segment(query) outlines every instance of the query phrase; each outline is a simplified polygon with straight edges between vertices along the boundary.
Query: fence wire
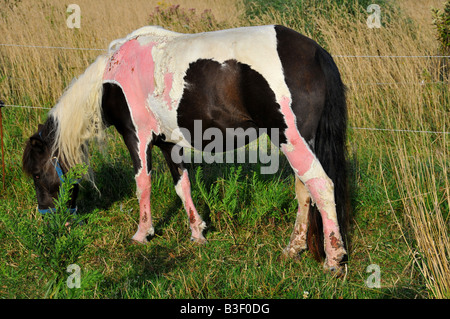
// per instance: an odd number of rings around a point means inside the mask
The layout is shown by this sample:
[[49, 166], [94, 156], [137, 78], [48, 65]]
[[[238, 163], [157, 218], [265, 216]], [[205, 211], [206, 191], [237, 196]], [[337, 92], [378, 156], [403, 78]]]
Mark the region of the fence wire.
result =
[[[450, 58], [450, 56], [444, 55], [332, 55], [333, 58]], [[0, 43], [0, 47], [13, 47], [30, 48], [47, 49], [68, 50], [91, 51], [100, 51], [107, 52], [107, 49], [91, 48], [63, 47], [65, 46], [51, 46], [29, 45], [14, 44]], [[376, 128], [354, 127], [349, 127], [352, 129], [358, 131], [379, 131], [390, 132], [413, 133], [438, 134], [450, 134], [450, 132], [442, 131], [409, 130], [405, 129]], [[446, 82], [421, 82], [417, 83], [409, 82], [392, 82], [386, 83], [377, 82], [373, 83], [353, 83], [357, 85], [414, 85], [421, 84], [419, 85], [432, 84], [442, 84]], [[3, 106], [8, 107], [20, 108], [37, 109], [49, 110], [52, 108], [23, 105], [3, 104]]]

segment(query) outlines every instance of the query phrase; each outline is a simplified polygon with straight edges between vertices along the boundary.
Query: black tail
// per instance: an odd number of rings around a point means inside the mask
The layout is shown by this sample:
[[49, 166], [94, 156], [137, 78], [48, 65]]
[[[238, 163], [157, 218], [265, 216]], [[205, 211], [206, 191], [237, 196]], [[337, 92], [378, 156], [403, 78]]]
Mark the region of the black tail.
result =
[[[315, 140], [315, 154], [322, 165], [325, 171], [334, 184], [336, 208], [340, 231], [345, 244], [347, 240], [348, 216], [347, 176], [346, 161], [346, 142], [347, 110], [345, 93], [346, 89], [341, 79], [339, 71], [330, 54], [320, 47], [315, 55], [325, 76], [326, 82], [326, 97], [325, 106], [317, 130]], [[310, 207], [309, 216], [308, 247], [316, 259], [321, 261], [325, 256], [323, 237], [322, 219], [316, 205]]]

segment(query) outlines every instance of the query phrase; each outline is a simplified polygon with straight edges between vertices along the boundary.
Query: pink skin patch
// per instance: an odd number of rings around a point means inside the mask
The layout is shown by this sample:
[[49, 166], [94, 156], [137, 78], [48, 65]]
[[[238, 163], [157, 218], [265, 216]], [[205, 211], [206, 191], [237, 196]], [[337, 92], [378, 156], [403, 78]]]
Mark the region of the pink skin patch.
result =
[[[330, 184], [331, 182], [325, 178], [312, 178], [305, 183], [309, 190], [312, 198], [313, 198], [321, 214], [325, 241], [325, 250], [327, 257], [329, 266], [337, 266], [345, 253], [336, 216], [333, 189]], [[332, 218], [328, 218], [331, 214]]]
[[282, 97], [279, 103], [287, 125], [285, 133], [288, 143], [281, 146], [283, 151], [297, 175], [307, 187], [312, 199], [317, 205], [322, 217], [325, 240], [325, 250], [327, 257], [328, 266], [332, 267], [337, 266], [345, 253], [338, 225], [336, 221], [336, 216], [333, 187], [330, 180], [322, 177], [312, 178], [305, 180], [301, 178], [312, 168], [313, 161], [318, 161], [298, 132], [295, 120], [295, 116], [290, 106], [291, 100], [286, 97]]
[[147, 141], [149, 135], [151, 136], [150, 130], [159, 132], [158, 125], [155, 117], [151, 110], [146, 105], [148, 96], [154, 92], [154, 62], [151, 53], [153, 47], [156, 43], [152, 42], [142, 46], [135, 38], [122, 45], [112, 56], [105, 71], [103, 78], [104, 81], [113, 81], [118, 83], [122, 88], [123, 92], [126, 97], [137, 130], [138, 136], [140, 141]]
[[146, 242], [146, 236], [153, 232], [151, 217], [150, 204], [151, 181], [147, 166], [146, 153], [147, 147], [151, 141], [153, 132], [159, 134], [159, 129], [157, 121], [153, 113], [147, 105], [147, 99], [149, 95], [153, 93], [155, 88], [153, 75], [155, 66], [151, 52], [153, 47], [156, 43], [149, 43], [142, 46], [136, 39], [132, 39], [121, 46], [111, 57], [104, 73], [103, 80], [106, 82], [112, 82], [120, 85], [126, 98], [139, 142], [138, 143], [139, 156], [141, 163], [141, 168], [139, 172], [136, 176], [137, 192], [140, 205], [140, 220], [137, 233], [132, 238], [140, 242]]
[[141, 172], [141, 174], [137, 175], [136, 178], [137, 187], [139, 195], [140, 219], [137, 232], [133, 237], [133, 239], [139, 242], [145, 243], [147, 241], [146, 237], [153, 234], [153, 231], [151, 215], [150, 199], [151, 191], [151, 176]]
[[205, 240], [202, 234], [202, 231], [204, 227], [204, 224], [194, 205], [191, 195], [191, 188], [189, 179], [188, 174], [186, 170], [184, 170], [180, 180], [177, 185], [177, 187], [181, 187], [181, 191], [179, 190], [177, 191], [181, 192], [180, 196], [183, 201], [184, 206], [189, 218], [190, 227], [192, 232], [192, 239], [198, 241], [203, 242]]
[[287, 97], [282, 97], [279, 103], [281, 107], [281, 111], [284, 116], [287, 127], [285, 134], [288, 141], [291, 145], [290, 146], [285, 144], [282, 145], [282, 150], [287, 157], [291, 165], [299, 176], [303, 175], [310, 169], [311, 165], [315, 158], [304, 140], [300, 135], [297, 129], [295, 118], [295, 116], [290, 106], [291, 100]]

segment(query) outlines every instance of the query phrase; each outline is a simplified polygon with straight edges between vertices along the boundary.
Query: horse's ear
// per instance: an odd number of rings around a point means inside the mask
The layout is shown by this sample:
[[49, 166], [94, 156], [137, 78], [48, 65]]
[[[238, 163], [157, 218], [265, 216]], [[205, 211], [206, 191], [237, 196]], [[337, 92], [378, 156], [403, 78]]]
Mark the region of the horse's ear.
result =
[[37, 132], [36, 134], [30, 137], [26, 144], [23, 155], [22, 161], [22, 165], [23, 169], [26, 174], [30, 175], [34, 173], [36, 164], [42, 156], [44, 156], [46, 149], [46, 144], [39, 135]]
[[30, 144], [33, 150], [37, 151], [37, 152], [41, 153], [45, 151], [45, 146], [46, 148], [45, 142], [39, 137], [32, 136], [31, 138], [30, 136]]

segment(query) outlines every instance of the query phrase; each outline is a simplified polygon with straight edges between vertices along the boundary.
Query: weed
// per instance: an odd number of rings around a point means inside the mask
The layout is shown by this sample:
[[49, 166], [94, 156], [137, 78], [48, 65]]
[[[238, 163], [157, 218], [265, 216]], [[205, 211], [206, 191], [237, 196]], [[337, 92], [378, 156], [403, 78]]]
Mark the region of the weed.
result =
[[[86, 248], [92, 241], [88, 227], [82, 227], [84, 224], [94, 222], [95, 218], [77, 215], [70, 212], [67, 206], [73, 186], [87, 171], [87, 166], [76, 166], [65, 175], [58, 197], [55, 201], [55, 211], [36, 216], [32, 219], [25, 218], [11, 219], [1, 215], [2, 221], [13, 234], [18, 243], [24, 246], [34, 256], [35, 266], [41, 271], [41, 278], [45, 278], [45, 298], [51, 298], [77, 296], [76, 290], [71, 290], [66, 286], [67, 270], [69, 265], [78, 263]], [[91, 279], [99, 280], [99, 276], [95, 272], [83, 274], [83, 287], [89, 289]]]

